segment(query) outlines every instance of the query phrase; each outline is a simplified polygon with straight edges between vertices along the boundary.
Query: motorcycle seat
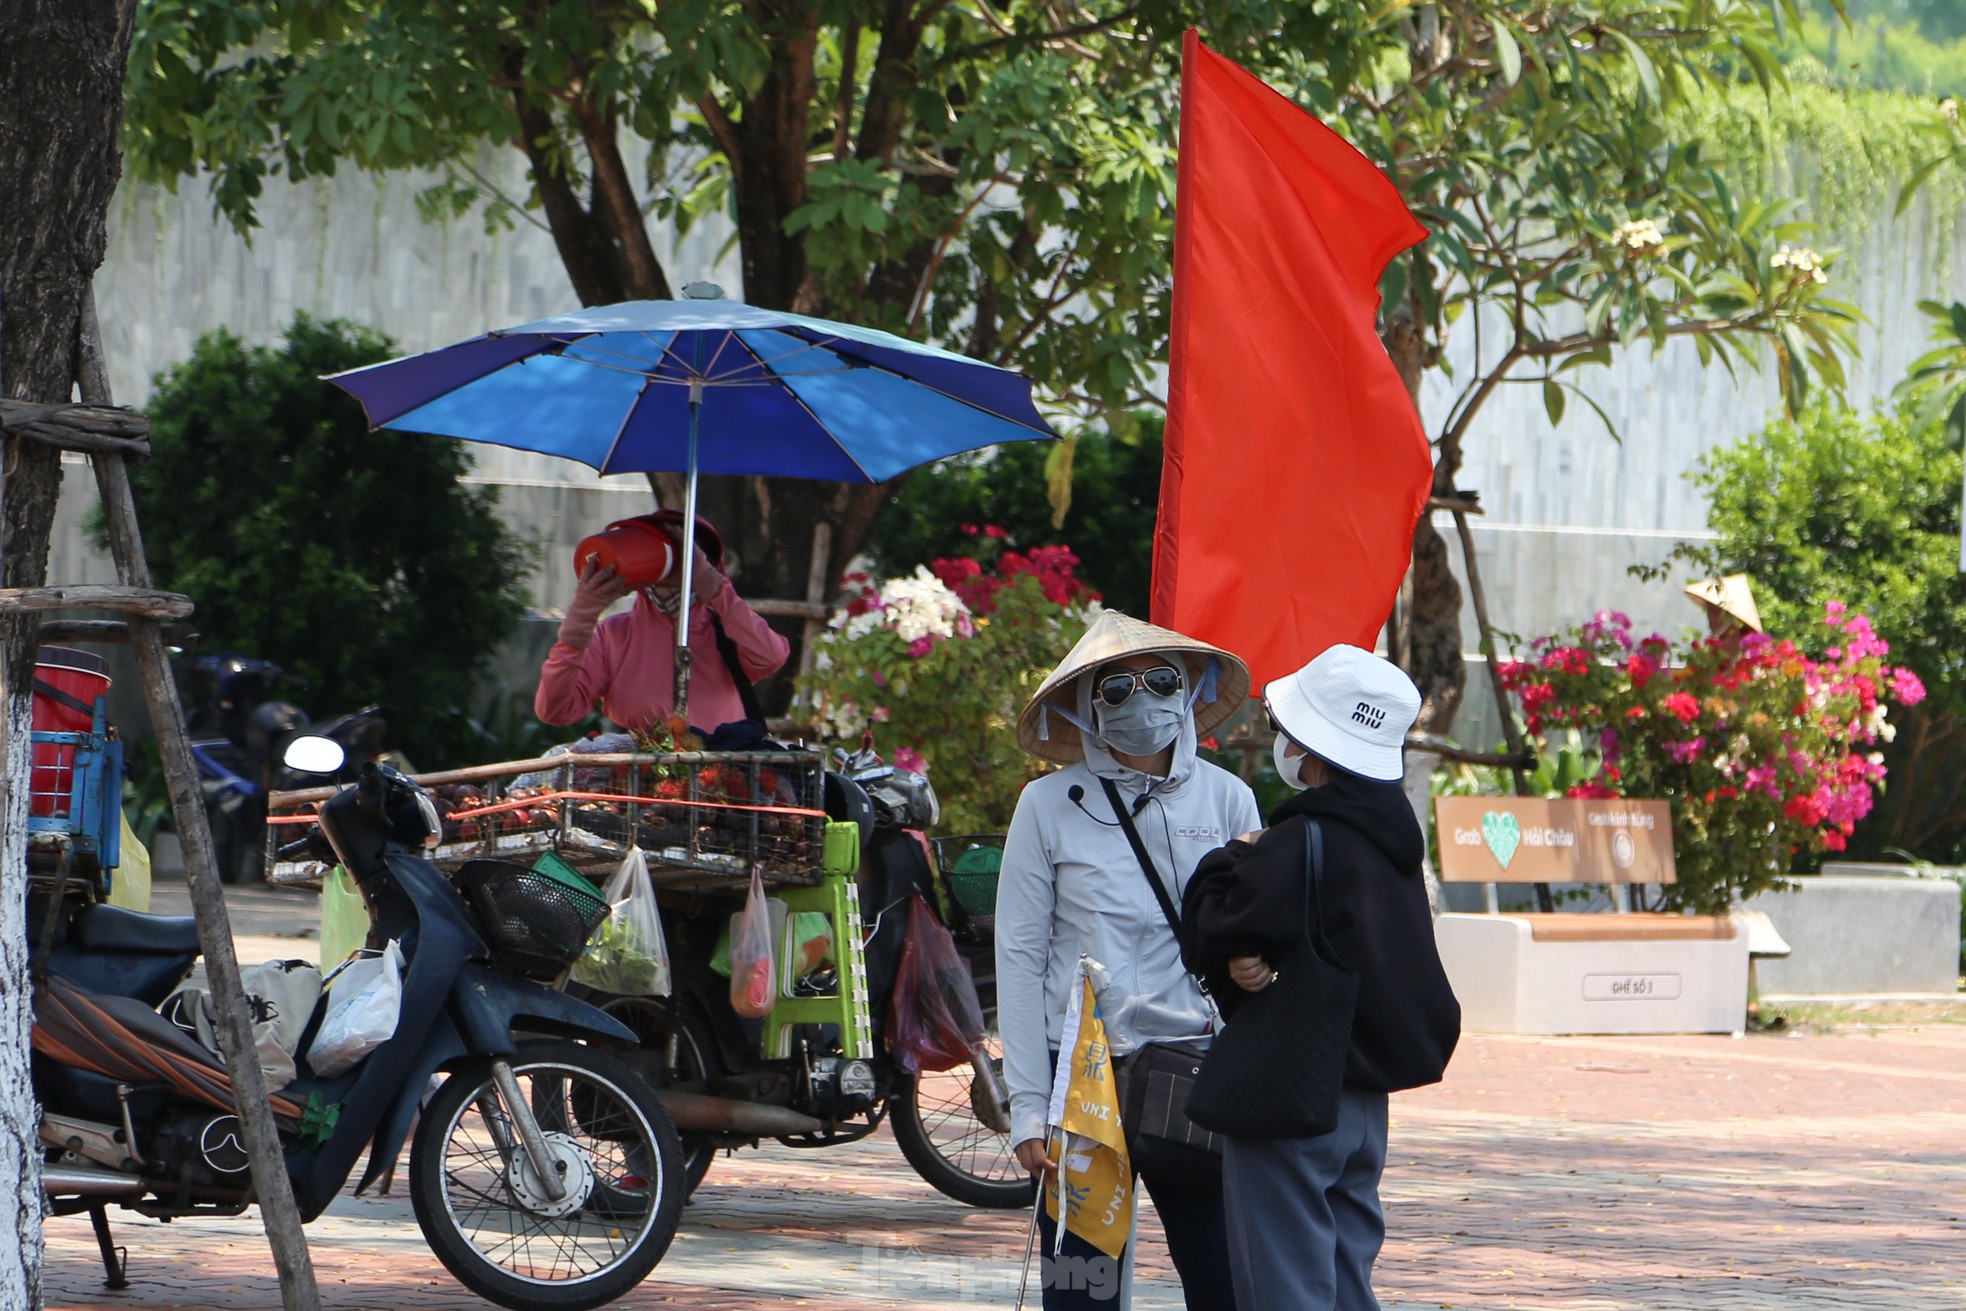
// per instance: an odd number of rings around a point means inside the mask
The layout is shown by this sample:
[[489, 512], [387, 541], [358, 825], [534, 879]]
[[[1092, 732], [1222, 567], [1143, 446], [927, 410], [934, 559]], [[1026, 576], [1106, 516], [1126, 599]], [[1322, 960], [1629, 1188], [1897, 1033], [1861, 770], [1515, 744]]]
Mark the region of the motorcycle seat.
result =
[[74, 922], [74, 945], [87, 950], [132, 952], [154, 955], [196, 954], [200, 948], [195, 918], [188, 916], [163, 916], [144, 913], [105, 904], [91, 904], [77, 912]]

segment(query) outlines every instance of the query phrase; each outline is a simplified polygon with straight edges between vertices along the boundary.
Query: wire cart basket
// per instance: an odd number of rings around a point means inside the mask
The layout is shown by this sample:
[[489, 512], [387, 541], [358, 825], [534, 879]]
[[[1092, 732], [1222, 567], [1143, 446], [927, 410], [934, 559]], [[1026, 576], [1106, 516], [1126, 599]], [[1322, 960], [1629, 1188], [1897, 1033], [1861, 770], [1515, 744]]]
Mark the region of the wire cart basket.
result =
[[977, 946], [993, 941], [996, 899], [1005, 835], [966, 835], [931, 838], [946, 921], [956, 936]]
[[[633, 845], [642, 848], [657, 887], [702, 891], [742, 889], [755, 866], [770, 885], [812, 887], [821, 881], [826, 817], [822, 797], [823, 758], [814, 752], [573, 753], [414, 776], [432, 794], [443, 828], [431, 860], [453, 874], [470, 862], [491, 859], [526, 864], [548, 851], [590, 880], [605, 881]], [[269, 842], [274, 847], [300, 837], [316, 802], [330, 793], [321, 789], [275, 795]], [[274, 883], [305, 883], [320, 875], [272, 863], [268, 877]]]

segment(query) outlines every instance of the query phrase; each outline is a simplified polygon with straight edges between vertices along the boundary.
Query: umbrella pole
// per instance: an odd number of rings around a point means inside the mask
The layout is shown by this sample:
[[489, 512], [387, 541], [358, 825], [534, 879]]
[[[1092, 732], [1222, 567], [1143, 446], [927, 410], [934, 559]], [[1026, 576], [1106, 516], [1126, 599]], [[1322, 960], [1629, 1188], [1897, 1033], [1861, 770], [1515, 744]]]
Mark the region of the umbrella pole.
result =
[[696, 519], [697, 515], [699, 463], [698, 455], [699, 421], [703, 384], [701, 380], [692, 378], [690, 382], [690, 419], [682, 553], [681, 589], [677, 625], [677, 644], [675, 654], [674, 714], [688, 721], [688, 698], [691, 668], [690, 625], [694, 599], [693, 593]]

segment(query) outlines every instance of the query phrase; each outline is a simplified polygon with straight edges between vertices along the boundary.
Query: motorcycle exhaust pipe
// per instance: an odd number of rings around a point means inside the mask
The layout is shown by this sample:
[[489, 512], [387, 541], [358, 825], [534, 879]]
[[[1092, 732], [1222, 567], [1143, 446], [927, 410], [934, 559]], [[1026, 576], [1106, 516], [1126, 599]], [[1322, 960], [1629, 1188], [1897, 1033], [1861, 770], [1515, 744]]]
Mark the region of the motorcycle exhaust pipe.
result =
[[672, 1090], [660, 1089], [657, 1096], [679, 1131], [716, 1132], [775, 1137], [821, 1132], [825, 1126], [821, 1121], [786, 1107]]
[[106, 1170], [69, 1166], [43, 1166], [42, 1177], [44, 1193], [49, 1196], [79, 1195], [100, 1196], [141, 1193], [146, 1190], [144, 1181], [137, 1177]]

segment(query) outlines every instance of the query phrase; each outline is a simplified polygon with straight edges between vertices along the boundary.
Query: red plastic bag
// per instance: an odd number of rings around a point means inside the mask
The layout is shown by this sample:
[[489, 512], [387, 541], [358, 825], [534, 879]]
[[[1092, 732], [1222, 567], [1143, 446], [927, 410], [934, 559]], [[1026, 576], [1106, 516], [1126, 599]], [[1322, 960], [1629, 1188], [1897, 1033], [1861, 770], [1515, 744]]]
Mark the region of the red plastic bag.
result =
[[905, 941], [890, 1005], [886, 1039], [889, 1050], [903, 1069], [910, 1072], [945, 1071], [969, 1063], [984, 1033], [982, 1011], [969, 966], [956, 949], [952, 936], [918, 893], [911, 895]]
[[730, 997], [733, 1009], [741, 1016], [761, 1018], [771, 1012], [777, 989], [770, 907], [765, 896], [760, 866], [754, 866], [745, 907], [733, 921], [730, 955], [731, 972]]

